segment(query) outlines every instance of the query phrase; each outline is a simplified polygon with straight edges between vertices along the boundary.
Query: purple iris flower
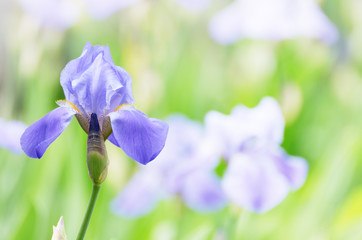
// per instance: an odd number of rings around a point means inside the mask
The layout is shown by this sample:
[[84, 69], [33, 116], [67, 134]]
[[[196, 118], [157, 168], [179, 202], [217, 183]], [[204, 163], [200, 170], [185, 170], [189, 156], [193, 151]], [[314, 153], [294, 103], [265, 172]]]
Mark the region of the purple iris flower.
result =
[[169, 196], [177, 194], [181, 197], [187, 206], [197, 211], [205, 212], [216, 211], [223, 207], [226, 203], [219, 179], [213, 170], [218, 161], [218, 157], [204, 137], [204, 132], [202, 126], [198, 123], [192, 121], [181, 115], [174, 115], [168, 119], [170, 128], [165, 147], [155, 161], [151, 163], [146, 167], [142, 167], [131, 179], [117, 198], [113, 201], [112, 208], [119, 215], [127, 217], [138, 217], [146, 214], [152, 210], [160, 200]]
[[6, 121], [0, 118], [0, 147], [7, 149], [17, 154], [22, 152], [21, 146], [20, 143], [20, 138], [27, 126], [23, 123], [19, 121]]
[[106, 139], [109, 136], [108, 140], [117, 146], [123, 149], [128, 156], [141, 163], [146, 164], [152, 160], [159, 154], [163, 147], [165, 142], [168, 130], [168, 125], [164, 122], [157, 119], [149, 118], [143, 113], [133, 107], [134, 101], [131, 88], [132, 80], [129, 74], [122, 68], [114, 64], [108, 46], [93, 46], [87, 42], [80, 57], [69, 62], [61, 73], [60, 82], [63, 88], [66, 100], [60, 100], [56, 103], [60, 106], [53, 110], [27, 128], [21, 138], [21, 144], [24, 151], [29, 157], [37, 158], [41, 158], [48, 147], [65, 129], [69, 124], [73, 116], [76, 116], [83, 129], [87, 132], [89, 128], [89, 124], [92, 113], [96, 114], [102, 132]]
[[229, 199], [242, 207], [255, 212], [262, 213], [271, 209], [280, 203], [287, 195], [290, 190], [295, 190], [301, 187], [306, 179], [308, 168], [307, 162], [302, 157], [294, 157], [287, 155], [280, 145], [283, 141], [284, 121], [279, 105], [273, 98], [267, 97], [262, 100], [257, 107], [249, 109], [243, 106], [239, 106], [235, 107], [230, 116], [215, 112], [208, 113], [205, 120], [206, 128], [209, 137], [213, 139], [220, 147], [220, 154], [226, 159], [228, 166], [222, 179], [222, 186]]
[[332, 43], [336, 41], [338, 37], [338, 32], [336, 28], [324, 14], [318, 5], [312, 0], [235, 0], [235, 1], [215, 15], [212, 19], [209, 26], [209, 31], [212, 38], [217, 42], [221, 44], [230, 44], [244, 38], [269, 40], [276, 41], [301, 37], [312, 38], [321, 40], [327, 43]]

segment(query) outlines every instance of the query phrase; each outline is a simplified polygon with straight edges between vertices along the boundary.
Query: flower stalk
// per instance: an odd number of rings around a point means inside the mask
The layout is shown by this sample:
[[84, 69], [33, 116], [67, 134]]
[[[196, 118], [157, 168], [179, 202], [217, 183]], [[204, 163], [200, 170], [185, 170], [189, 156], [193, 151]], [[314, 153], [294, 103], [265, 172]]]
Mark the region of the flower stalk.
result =
[[100, 190], [101, 185], [99, 185], [93, 184], [93, 187], [90, 200], [84, 218], [80, 229], [78, 235], [76, 239], [78, 240], [82, 240], [84, 237], [87, 230], [88, 225], [90, 221], [92, 214], [97, 198], [98, 194]]

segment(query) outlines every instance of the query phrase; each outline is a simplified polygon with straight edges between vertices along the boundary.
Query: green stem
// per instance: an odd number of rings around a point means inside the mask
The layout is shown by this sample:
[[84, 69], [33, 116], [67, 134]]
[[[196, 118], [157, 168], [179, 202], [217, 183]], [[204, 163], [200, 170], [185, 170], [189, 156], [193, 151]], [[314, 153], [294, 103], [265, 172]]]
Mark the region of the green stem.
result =
[[93, 187], [90, 200], [88, 205], [87, 210], [84, 217], [82, 224], [77, 237], [77, 240], [82, 240], [84, 237], [90, 220], [97, 198], [101, 185], [97, 185], [93, 184]]

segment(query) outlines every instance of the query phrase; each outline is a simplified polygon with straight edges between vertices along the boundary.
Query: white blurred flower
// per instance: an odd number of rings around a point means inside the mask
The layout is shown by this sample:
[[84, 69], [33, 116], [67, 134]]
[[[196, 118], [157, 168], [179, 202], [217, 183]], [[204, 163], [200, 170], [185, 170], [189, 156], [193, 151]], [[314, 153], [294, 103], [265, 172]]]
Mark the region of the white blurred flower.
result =
[[312, 0], [235, 0], [235, 1], [215, 15], [210, 21], [209, 30], [211, 37], [217, 42], [221, 44], [230, 44], [244, 38], [269, 40], [276, 41], [301, 37], [318, 39], [326, 43], [334, 43], [338, 37], [338, 32], [336, 28], [325, 15], [318, 5]]
[[60, 221], [59, 219], [57, 226], [53, 226], [53, 232], [52, 239], [50, 240], [67, 240], [66, 234], [65, 233], [63, 217], [60, 217]]

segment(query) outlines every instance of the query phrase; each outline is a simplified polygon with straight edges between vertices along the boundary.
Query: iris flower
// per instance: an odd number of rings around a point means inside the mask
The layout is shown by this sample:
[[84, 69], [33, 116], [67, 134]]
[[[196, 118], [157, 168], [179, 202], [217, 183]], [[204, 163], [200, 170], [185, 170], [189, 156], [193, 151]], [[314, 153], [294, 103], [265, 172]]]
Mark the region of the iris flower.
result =
[[7, 149], [17, 154], [22, 152], [21, 146], [20, 143], [20, 138], [27, 126], [22, 122], [18, 121], [7, 121], [3, 119], [0, 118], [0, 147]]
[[318, 39], [329, 44], [335, 42], [338, 37], [338, 32], [336, 28], [330, 20], [326, 16], [317, 4], [312, 0], [236, 0], [219, 12], [210, 20], [209, 31], [212, 38], [217, 42], [221, 44], [231, 44], [243, 38], [258, 39], [276, 41], [287, 39], [302, 37]]
[[230, 115], [225, 115], [214, 111], [207, 114], [205, 121], [208, 136], [216, 141], [220, 147], [220, 154], [227, 162], [227, 168], [222, 179], [222, 186], [229, 199], [244, 208], [255, 212], [262, 213], [271, 209], [280, 203], [287, 195], [290, 190], [295, 190], [301, 187], [306, 179], [308, 168], [307, 162], [303, 158], [290, 156], [279, 146], [283, 142], [284, 120], [278, 103], [272, 98], [267, 97], [262, 100], [257, 107], [249, 109], [243, 106], [239, 106], [235, 107]]
[[84, 130], [88, 133], [91, 116], [96, 117], [99, 123], [104, 139], [107, 139], [117, 146], [123, 149], [128, 156], [141, 163], [146, 164], [155, 158], [163, 148], [168, 130], [168, 125], [164, 122], [157, 119], [149, 118], [142, 112], [134, 108], [134, 100], [131, 86], [132, 80], [129, 74], [122, 68], [114, 64], [108, 46], [93, 46], [87, 42], [80, 57], [69, 62], [61, 73], [60, 82], [65, 94], [65, 100], [56, 101], [59, 107], [53, 110], [27, 128], [21, 138], [21, 145], [24, 151], [29, 157], [36, 158], [41, 158], [51, 143], [64, 131], [71, 121], [73, 116], [75, 116]]
[[143, 167], [135, 174], [112, 204], [114, 212], [125, 217], [138, 217], [149, 213], [161, 199], [174, 195], [179, 195], [188, 206], [196, 211], [207, 212], [218, 210], [224, 206], [226, 202], [224, 195], [221, 188], [220, 181], [213, 170], [218, 161], [218, 157], [204, 140], [204, 132], [202, 126], [198, 123], [192, 121], [181, 115], [173, 115], [168, 120], [170, 128], [165, 147], [156, 160], [145, 167]]

